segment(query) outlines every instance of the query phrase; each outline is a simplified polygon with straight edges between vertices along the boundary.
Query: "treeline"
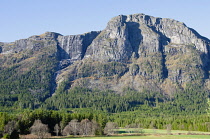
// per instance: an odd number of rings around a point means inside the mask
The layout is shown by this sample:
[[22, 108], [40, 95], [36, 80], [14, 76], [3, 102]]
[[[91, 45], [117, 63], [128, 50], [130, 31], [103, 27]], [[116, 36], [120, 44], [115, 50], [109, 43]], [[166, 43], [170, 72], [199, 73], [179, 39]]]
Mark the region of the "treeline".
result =
[[174, 130], [178, 130], [197, 131], [206, 131], [204, 132], [210, 131], [210, 117], [206, 115], [165, 115], [160, 113], [159, 115], [147, 114], [142, 113], [142, 111], [134, 111], [132, 112], [124, 112], [110, 115], [109, 120], [116, 122], [120, 127], [124, 127], [131, 124], [135, 123], [140, 124], [141, 127], [147, 129], [166, 129], [167, 124], [172, 126], [170, 127]]
[[99, 110], [107, 112], [115, 113], [116, 112], [126, 111], [131, 109], [131, 106], [128, 101], [125, 97], [121, 97], [120, 94], [117, 94], [111, 91], [105, 91], [95, 90], [93, 91], [89, 89], [84, 88], [80, 88], [76, 87], [76, 88], [70, 90], [56, 95], [46, 100], [44, 105], [43, 106], [44, 108], [49, 109], [57, 110], [65, 108], [92, 108], [95, 110]]
[[163, 113], [168, 115], [177, 115], [182, 114], [186, 115], [191, 114], [202, 114], [206, 113], [207, 105], [207, 100], [210, 93], [206, 91], [201, 87], [194, 86], [189, 84], [186, 89], [179, 92], [174, 93], [174, 96], [171, 98], [159, 92], [154, 92], [146, 90], [139, 92], [129, 89], [124, 90], [124, 93], [118, 94], [114, 92], [109, 90], [103, 91], [95, 89], [91, 89], [76, 87], [66, 91], [66, 84], [64, 81], [57, 90], [55, 95], [45, 101], [45, 102], [42, 106], [43, 108], [48, 109], [56, 110], [68, 108], [91, 108], [95, 110], [99, 110], [112, 113], [117, 113], [125, 111], [129, 111], [140, 110], [144, 113], [151, 113], [154, 115], [159, 113]]
[[[82, 122], [82, 120], [86, 119], [92, 122], [96, 122], [94, 123], [101, 128], [103, 128], [105, 125], [107, 121], [107, 117], [105, 114], [91, 113], [80, 113], [82, 114], [76, 113], [72, 113], [57, 111], [51, 111], [38, 109], [33, 111], [29, 110], [26, 110], [23, 112], [16, 114], [0, 113], [0, 134], [3, 135], [12, 135], [12, 133], [14, 130], [14, 132], [22, 135], [31, 133], [31, 129], [30, 129], [37, 120], [39, 120], [49, 128], [48, 132], [55, 135], [55, 125], [59, 126], [59, 135], [63, 134], [62, 132], [64, 128], [68, 125], [71, 120], [77, 119], [77, 122]], [[14, 127], [13, 131], [7, 131], [8, 126], [9, 128]], [[98, 131], [97, 133], [102, 135], [102, 133]]]
[[23, 112], [16, 114], [0, 113], [0, 135], [6, 138], [17, 138], [19, 134], [22, 135], [33, 134], [38, 135], [37, 131], [38, 132], [45, 132], [38, 134], [51, 135], [85, 135], [93, 135], [112, 134], [117, 131], [112, 129], [120, 127], [133, 128], [133, 126], [143, 129], [166, 129], [170, 125], [172, 130], [205, 131], [210, 131], [210, 117], [206, 115], [202, 115], [178, 116], [169, 116], [163, 115], [155, 116], [143, 114], [139, 111], [127, 112], [119, 113], [115, 114], [105, 113], [98, 111], [92, 111], [92, 113], [85, 111], [78, 113], [71, 111], [68, 112], [37, 109], [32, 111], [30, 110], [26, 110]]

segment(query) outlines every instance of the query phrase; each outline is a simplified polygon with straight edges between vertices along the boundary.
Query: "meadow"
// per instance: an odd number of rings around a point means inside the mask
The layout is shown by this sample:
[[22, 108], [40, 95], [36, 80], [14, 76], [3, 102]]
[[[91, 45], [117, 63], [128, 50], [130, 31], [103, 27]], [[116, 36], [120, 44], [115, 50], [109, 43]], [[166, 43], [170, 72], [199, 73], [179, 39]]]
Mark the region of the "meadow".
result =
[[[210, 132], [206, 132], [192, 131], [174, 130], [171, 130], [171, 135], [166, 135], [170, 132], [166, 130], [152, 129], [144, 129], [142, 130], [143, 132], [137, 136], [135, 133], [126, 133], [127, 129], [121, 128], [120, 130], [119, 128], [119, 133], [117, 137], [117, 135], [111, 136], [107, 136], [89, 137], [76, 137], [58, 138], [61, 139], [73, 139], [71, 138], [80, 139], [122, 139], [120, 138], [125, 139], [209, 139], [210, 137]], [[194, 135], [189, 135], [192, 134]]]
[[[147, 136], [112, 136], [96, 137], [74, 137], [72, 138], [79, 139], [122, 139], [120, 138], [125, 139], [209, 139], [210, 137], [210, 135], [151, 135]], [[71, 138], [60, 138], [63, 139], [73, 139]]]

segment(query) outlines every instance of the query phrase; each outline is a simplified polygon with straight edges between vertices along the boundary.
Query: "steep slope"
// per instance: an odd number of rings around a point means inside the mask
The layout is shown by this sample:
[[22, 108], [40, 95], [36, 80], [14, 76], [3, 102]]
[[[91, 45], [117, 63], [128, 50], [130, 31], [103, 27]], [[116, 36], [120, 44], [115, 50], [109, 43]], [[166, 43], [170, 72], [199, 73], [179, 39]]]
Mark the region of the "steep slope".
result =
[[1, 96], [0, 101], [1, 106], [6, 107], [16, 106], [20, 108], [38, 108], [43, 101], [48, 97], [49, 97], [52, 91], [54, 73], [56, 69], [58, 61], [57, 60], [57, 49], [56, 47], [57, 43], [54, 39], [59, 35], [54, 33], [48, 33], [38, 36], [33, 36], [27, 39], [18, 40], [13, 43], [7, 43], [2, 45], [2, 52], [0, 55], [0, 73], [1, 71], [0, 78], [0, 92]]
[[[116, 94], [124, 95], [129, 90], [136, 92], [142, 92], [150, 94], [149, 96], [140, 96], [149, 100], [138, 102], [126, 102], [126, 109], [135, 103], [142, 104], [150, 100], [154, 101], [151, 94], [159, 94], [159, 98], [162, 102], [164, 96], [164, 99], [174, 98], [176, 93], [186, 91], [191, 86], [197, 87], [206, 90], [210, 90], [209, 71], [209, 52], [210, 40], [201, 36], [194, 30], [187, 27], [184, 23], [171, 19], [154, 17], [142, 14], [135, 14], [133, 15], [120, 15], [111, 19], [104, 30], [96, 32], [91, 32], [79, 35], [62, 36], [61, 34], [50, 32], [16, 41], [13, 43], [0, 43], [0, 96], [0, 105], [4, 107], [16, 106], [14, 108], [37, 108], [42, 106], [53, 109], [69, 107], [73, 107], [73, 105], [61, 105], [61, 101], [67, 103], [68, 90], [79, 87], [102, 91], [110, 90]], [[125, 100], [119, 99], [120, 104]], [[118, 95], [112, 95], [118, 99]], [[129, 95], [129, 98], [136, 99]], [[66, 93], [67, 97], [62, 95]], [[54, 106], [55, 103], [60, 106]], [[73, 98], [76, 96], [69, 95]]]
[[62, 71], [57, 81], [72, 81], [67, 85], [104, 89], [108, 88], [117, 92], [121, 92], [122, 93], [125, 88], [130, 88], [139, 91], [146, 90], [144, 89], [163, 92], [167, 94], [170, 94], [186, 87], [186, 84], [191, 83], [203, 84], [208, 79], [209, 63], [209, 40], [201, 36], [193, 30], [187, 27], [184, 23], [176, 21], [172, 19], [158, 18], [142, 14], [137, 14], [135, 15], [127, 15], [129, 16], [120, 15], [111, 19], [107, 26], [93, 41], [87, 49], [83, 61], [82, 61], [71, 66]]
[[[0, 101], [0, 106], [7, 107], [14, 106], [20, 108], [38, 108], [42, 102], [53, 94], [56, 88], [56, 84], [55, 79], [59, 72], [59, 70], [63, 69], [74, 61], [81, 60], [85, 52], [87, 47], [91, 41], [98, 33], [96, 32], [87, 33], [83, 35], [67, 36], [63, 36], [59, 34], [51, 32], [47, 32], [43, 34], [30, 37], [27, 39], [18, 40], [13, 43], [1, 43], [0, 46], [1, 50], [0, 57], [0, 92], [1, 96]], [[68, 46], [64, 43], [68, 40]], [[62, 45], [60, 45], [61, 41], [59, 40], [63, 40]]]
[[61, 59], [71, 59], [72, 61], [77, 60], [81, 60], [86, 52], [87, 47], [91, 44], [93, 40], [100, 32], [89, 32], [91, 33], [86, 33], [82, 35], [78, 35], [60, 36], [58, 38], [58, 45], [61, 52], [60, 57], [61, 55]]

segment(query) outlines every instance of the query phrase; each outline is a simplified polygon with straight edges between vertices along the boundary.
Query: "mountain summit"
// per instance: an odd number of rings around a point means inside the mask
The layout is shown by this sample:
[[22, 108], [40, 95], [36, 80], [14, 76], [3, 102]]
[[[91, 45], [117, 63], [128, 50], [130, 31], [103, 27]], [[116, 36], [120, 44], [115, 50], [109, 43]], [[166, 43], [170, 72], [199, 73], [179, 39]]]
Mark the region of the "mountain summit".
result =
[[[22, 107], [39, 107], [44, 100], [55, 96], [63, 91], [76, 87], [104, 90], [111, 90], [117, 93], [123, 94], [125, 89], [129, 89], [141, 92], [145, 90], [159, 92], [167, 96], [173, 97], [174, 93], [185, 89], [188, 85], [201, 86], [206, 90], [210, 89], [209, 73], [210, 51], [209, 53], [210, 40], [200, 35], [194, 30], [188, 27], [184, 23], [171, 19], [154, 17], [143, 14], [135, 14], [133, 15], [120, 15], [113, 18], [109, 21], [106, 28], [101, 31], [95, 31], [79, 35], [74, 35], [64, 36], [57, 33], [49, 32], [16, 41], [12, 43], [0, 43], [0, 93], [2, 97], [0, 100], [2, 106], [9, 106], [16, 105]], [[22, 101], [27, 99], [27, 103]]]

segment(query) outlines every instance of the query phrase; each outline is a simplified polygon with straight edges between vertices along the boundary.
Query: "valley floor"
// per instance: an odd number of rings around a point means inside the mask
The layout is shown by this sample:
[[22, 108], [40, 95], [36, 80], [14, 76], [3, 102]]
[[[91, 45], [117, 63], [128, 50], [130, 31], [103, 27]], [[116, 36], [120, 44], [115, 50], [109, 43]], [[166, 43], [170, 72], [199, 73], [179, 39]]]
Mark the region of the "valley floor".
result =
[[[80, 137], [75, 139], [122, 139], [120, 138], [125, 139], [209, 139], [210, 137], [209, 135], [151, 135], [147, 136], [114, 136], [98, 137]], [[58, 138], [61, 139], [73, 139], [71, 138]]]
[[[125, 133], [126, 129], [122, 128], [123, 129], [119, 129], [119, 133], [117, 137], [117, 135], [112, 136], [108, 136], [92, 137], [68, 137], [62, 138], [56, 137], [59, 139], [70, 139], [74, 138], [79, 139], [122, 139], [120, 138], [125, 139], [209, 139], [210, 137], [210, 132], [206, 132], [192, 131], [172, 130], [170, 132], [166, 130], [152, 129], [143, 129], [144, 134], [134, 135], [136, 133], [131, 133], [130, 135], [127, 133]], [[171, 135], [167, 135], [167, 133], [171, 133]], [[55, 136], [54, 138], [56, 138]]]

